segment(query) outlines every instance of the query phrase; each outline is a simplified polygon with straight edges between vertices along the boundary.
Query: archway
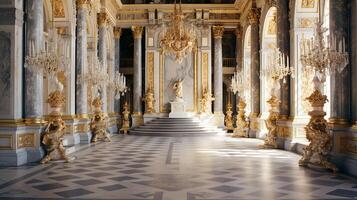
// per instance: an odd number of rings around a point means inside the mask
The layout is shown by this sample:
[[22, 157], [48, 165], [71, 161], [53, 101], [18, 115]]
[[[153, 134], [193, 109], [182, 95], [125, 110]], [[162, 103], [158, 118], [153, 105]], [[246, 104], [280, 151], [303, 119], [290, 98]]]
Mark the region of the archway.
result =
[[246, 113], [249, 114], [251, 113], [252, 107], [251, 88], [251, 84], [250, 77], [251, 72], [250, 68], [251, 62], [251, 26], [248, 26], [246, 30], [244, 35], [244, 39], [243, 48], [244, 48], [243, 55], [244, 59], [243, 66], [243, 72], [246, 79], [248, 85], [247, 88], [249, 89], [246, 89], [244, 94], [243, 95], [246, 101], [247, 106], [246, 107]]
[[[269, 63], [271, 62], [272, 56], [273, 51], [277, 48], [277, 7], [270, 7], [266, 13], [263, 24], [262, 32], [261, 53], [261, 72], [263, 72], [269, 68]], [[260, 83], [262, 87], [260, 97], [260, 102], [262, 118], [267, 118], [268, 114], [269, 106], [266, 101], [270, 98], [271, 94], [270, 93], [272, 86], [272, 82], [271, 77], [264, 75], [264, 73], [261, 73]]]

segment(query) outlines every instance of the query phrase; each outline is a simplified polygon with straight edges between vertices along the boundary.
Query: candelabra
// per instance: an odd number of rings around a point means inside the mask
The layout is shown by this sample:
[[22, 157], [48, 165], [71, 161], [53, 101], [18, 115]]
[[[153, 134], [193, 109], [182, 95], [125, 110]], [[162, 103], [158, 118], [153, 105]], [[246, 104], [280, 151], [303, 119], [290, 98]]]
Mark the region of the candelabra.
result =
[[177, 9], [176, 0], [175, 0], [174, 13], [172, 14], [170, 24], [168, 24], [168, 27], [164, 26], [163, 35], [160, 44], [164, 51], [172, 55], [175, 59], [175, 61], [180, 63], [187, 54], [191, 53], [194, 48], [196, 44], [196, 33], [193, 24], [191, 24], [187, 21], [184, 20], [185, 16], [183, 13], [181, 6], [181, 1], [179, 5], [179, 9]]
[[[335, 36], [333, 35], [325, 38], [324, 33], [328, 30], [322, 27], [322, 23], [317, 21], [315, 29], [314, 37], [309, 39], [303, 38], [300, 47], [302, 54], [300, 58], [304, 70], [308, 70], [314, 72], [313, 84], [314, 86], [314, 91], [310, 96], [306, 98], [312, 106], [312, 110], [308, 113], [311, 117], [309, 122], [305, 128], [306, 136], [310, 143], [304, 150], [303, 156], [299, 161], [299, 166], [306, 166], [309, 164], [317, 165], [332, 170], [334, 173], [338, 171], [337, 167], [328, 161], [328, 155], [331, 149], [332, 145], [331, 137], [327, 131], [327, 122], [323, 117], [327, 114], [322, 110], [327, 100], [327, 96], [322, 93], [321, 88], [326, 79], [327, 74], [338, 72], [338, 73], [342, 72], [349, 63], [348, 56], [348, 52], [345, 51], [345, 40], [343, 37], [338, 44]], [[332, 44], [330, 48], [328, 44]]]
[[116, 71], [114, 76], [114, 80], [111, 80], [109, 84], [110, 87], [113, 88], [113, 91], [115, 95], [115, 99], [120, 99], [120, 96], [123, 96], [127, 90], [126, 81], [126, 77], [122, 74], [117, 71]]
[[[66, 128], [65, 123], [62, 118], [62, 108], [65, 102], [65, 98], [62, 84], [58, 79], [58, 75], [61, 71], [65, 76], [69, 66], [70, 48], [70, 42], [61, 35], [60, 38], [57, 33], [58, 29], [54, 27], [53, 17], [50, 27], [47, 44], [44, 39], [41, 44], [35, 43], [35, 41], [29, 40], [29, 50], [28, 54], [25, 58], [25, 68], [34, 73], [42, 75], [50, 80], [49, 83], [54, 84], [55, 88], [49, 95], [47, 100], [52, 110], [48, 117], [46, 126], [42, 135], [42, 143], [46, 149], [46, 154], [41, 161], [42, 164], [47, 163], [51, 160], [63, 160], [68, 161], [69, 159], [66, 154], [63, 144], [63, 137], [64, 137]], [[52, 10], [54, 9], [54, 5], [52, 5]]]
[[248, 85], [244, 82], [247, 81], [243, 78], [245, 77], [243, 71], [239, 72], [235, 72], [233, 77], [232, 78], [231, 86], [233, 94], [238, 94], [240, 95], [239, 102], [237, 106], [238, 113], [236, 119], [236, 127], [233, 132], [232, 137], [247, 137], [247, 131], [248, 125], [247, 118], [245, 114], [245, 109], [246, 105], [245, 101], [244, 92], [248, 89]]
[[268, 132], [264, 141], [264, 144], [260, 146], [263, 148], [277, 148], [277, 144], [276, 140], [277, 136], [277, 121], [279, 117], [279, 109], [280, 101], [278, 97], [279, 95], [278, 93], [280, 89], [280, 80], [286, 81], [286, 77], [290, 75], [294, 79], [294, 71], [292, 67], [288, 67], [290, 66], [289, 57], [284, 54], [276, 48], [269, 53], [268, 60], [268, 64], [266, 69], [261, 71], [261, 79], [267, 77], [271, 79], [272, 83], [271, 93], [271, 97], [266, 101], [270, 106], [269, 115], [265, 122]]
[[[91, 142], [95, 142], [99, 139], [106, 141], [110, 141], [109, 135], [107, 131], [107, 114], [103, 112], [102, 107], [103, 103], [100, 95], [105, 87], [109, 84], [110, 80], [109, 81], [109, 76], [102, 62], [100, 62], [98, 58], [94, 57], [90, 63], [87, 72], [78, 76], [77, 79], [78, 83], [81, 84], [88, 83], [92, 91], [95, 91], [95, 97], [92, 103], [94, 110], [93, 116], [91, 120], [91, 129], [93, 136]], [[113, 82], [112, 85], [116, 85], [114, 82], [118, 81], [122, 84], [121, 80], [116, 80], [118, 78], [121, 79], [120, 75], [116, 74], [115, 79], [111, 81]]]

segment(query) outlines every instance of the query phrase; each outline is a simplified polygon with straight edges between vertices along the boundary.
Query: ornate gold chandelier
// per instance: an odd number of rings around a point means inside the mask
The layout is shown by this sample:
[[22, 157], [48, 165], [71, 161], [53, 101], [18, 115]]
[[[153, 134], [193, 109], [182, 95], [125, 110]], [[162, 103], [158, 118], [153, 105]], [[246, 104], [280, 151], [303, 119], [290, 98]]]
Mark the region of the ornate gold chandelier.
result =
[[184, 20], [185, 16], [182, 10], [181, 1], [179, 5], [179, 9], [177, 9], [176, 1], [175, 0], [174, 12], [171, 17], [171, 23], [169, 23], [167, 28], [165, 28], [163, 36], [160, 42], [160, 45], [165, 53], [168, 53], [174, 57], [176, 62], [180, 63], [187, 54], [191, 53], [194, 48], [196, 44], [196, 35], [193, 24], [191, 24], [187, 21]]

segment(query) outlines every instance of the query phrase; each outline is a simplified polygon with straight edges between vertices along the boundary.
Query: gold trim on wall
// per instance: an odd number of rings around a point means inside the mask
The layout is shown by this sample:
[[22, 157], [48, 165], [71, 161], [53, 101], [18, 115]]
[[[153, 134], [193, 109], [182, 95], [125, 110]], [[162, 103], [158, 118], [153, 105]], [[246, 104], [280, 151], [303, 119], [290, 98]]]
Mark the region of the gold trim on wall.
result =
[[167, 111], [164, 106], [163, 103], [164, 99], [163, 94], [164, 83], [163, 76], [164, 70], [163, 72], [164, 68], [164, 56], [165, 56], [163, 51], [161, 49], [160, 56], [160, 65], [159, 74], [160, 78], [159, 76], [160, 81], [159, 88], [160, 86], [159, 102], [160, 112], [162, 113], [166, 113]]
[[152, 88], [154, 91], [154, 84], [155, 86], [154, 81], [154, 52], [148, 52], [147, 56], [148, 62], [147, 60], [148, 64], [147, 62], [148, 68], [148, 88]]
[[206, 52], [205, 51], [202, 55], [202, 66], [201, 70], [202, 76], [201, 84], [202, 82], [201, 95], [203, 95], [204, 91], [204, 89], [208, 88], [208, 53]]
[[197, 48], [195, 48], [194, 53], [194, 111], [197, 112], [198, 112], [198, 52]]
[[33, 147], [35, 147], [35, 139], [36, 137], [34, 133], [26, 133], [28, 134], [24, 134], [18, 135], [18, 139], [17, 144], [18, 148]]

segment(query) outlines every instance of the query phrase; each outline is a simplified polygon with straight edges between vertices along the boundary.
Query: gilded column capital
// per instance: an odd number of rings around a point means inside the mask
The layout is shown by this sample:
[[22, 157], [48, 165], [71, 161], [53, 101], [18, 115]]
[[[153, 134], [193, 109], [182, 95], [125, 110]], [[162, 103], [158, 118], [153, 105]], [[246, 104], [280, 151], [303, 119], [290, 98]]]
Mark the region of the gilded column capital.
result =
[[77, 9], [82, 8], [87, 9], [85, 8], [89, 8], [88, 7], [92, 2], [92, 0], [76, 0]]
[[243, 35], [243, 31], [241, 26], [239, 25], [235, 30], [236, 37], [241, 39]]
[[215, 38], [222, 38], [224, 31], [224, 27], [222, 26], [213, 26], [212, 29], [214, 37]]
[[118, 39], [121, 37], [122, 30], [121, 27], [114, 27], [113, 30], [114, 36], [117, 40]]
[[132, 28], [131, 28], [133, 32], [133, 35], [134, 39], [138, 39], [142, 37], [142, 35], [143, 27], [141, 26], [132, 26]]
[[108, 22], [108, 14], [104, 12], [101, 12], [97, 14], [97, 19], [99, 27], [103, 27], [107, 26]]
[[249, 22], [249, 24], [257, 24], [259, 21], [259, 17], [260, 19], [261, 12], [259, 8], [251, 8], [249, 12], [247, 17]]

